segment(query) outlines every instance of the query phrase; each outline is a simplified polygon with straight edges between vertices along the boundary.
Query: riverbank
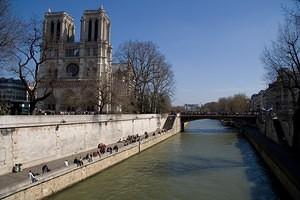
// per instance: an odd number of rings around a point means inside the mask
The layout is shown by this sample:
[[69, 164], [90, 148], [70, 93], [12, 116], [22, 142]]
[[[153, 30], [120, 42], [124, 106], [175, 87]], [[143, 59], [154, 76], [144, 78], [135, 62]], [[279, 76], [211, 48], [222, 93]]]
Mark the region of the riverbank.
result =
[[127, 138], [129, 135], [142, 134], [152, 132], [158, 129], [162, 129], [167, 117], [166, 115], [150, 114], [113, 114], [111, 115], [48, 115], [42, 116], [38, 115], [32, 116], [0, 116], [0, 175], [10, 173], [15, 166], [21, 164], [23, 169], [29, 168], [77, 154], [84, 153], [96, 148], [99, 143], [112, 144], [121, 139]]
[[300, 199], [300, 162], [298, 157], [289, 149], [283, 146], [277, 144], [264, 136], [263, 134], [259, 133], [258, 129], [254, 128], [247, 128], [243, 130], [245, 136], [254, 147], [270, 169], [275, 176], [290, 195], [294, 200]]
[[241, 137], [237, 130], [229, 128], [223, 127], [219, 121], [211, 120], [201, 120], [190, 122], [184, 133], [178, 134], [158, 145], [153, 146], [149, 149], [141, 154], [134, 156], [122, 163], [115, 166], [50, 197], [49, 200], [63, 200], [70, 199], [75, 200], [90, 199], [145, 199], [145, 198], [158, 200], [175, 199], [193, 199], [216, 200], [240, 199], [244, 200], [263, 199], [269, 200], [284, 199], [277, 192], [276, 186], [273, 187], [273, 180], [265, 166], [254, 149], [245, 137]]
[[[180, 132], [180, 123], [178, 117], [174, 123], [172, 128], [166, 132], [161, 134], [151, 135], [150, 137], [139, 142], [136, 142], [120, 148], [118, 152], [114, 152], [111, 154], [107, 154], [100, 157], [102, 158], [95, 159], [91, 162], [85, 162], [83, 166], [78, 167], [74, 165], [68, 167], [64, 167], [42, 176], [43, 177], [38, 177], [38, 182], [30, 184], [28, 179], [25, 183], [19, 183], [12, 187], [6, 188], [1, 190], [0, 199], [21, 199], [25, 200], [30, 199], [41, 199], [51, 195], [81, 181], [102, 171], [120, 162], [149, 148], [158, 143], [163, 141], [172, 136]], [[4, 180], [0, 178], [3, 182]]]

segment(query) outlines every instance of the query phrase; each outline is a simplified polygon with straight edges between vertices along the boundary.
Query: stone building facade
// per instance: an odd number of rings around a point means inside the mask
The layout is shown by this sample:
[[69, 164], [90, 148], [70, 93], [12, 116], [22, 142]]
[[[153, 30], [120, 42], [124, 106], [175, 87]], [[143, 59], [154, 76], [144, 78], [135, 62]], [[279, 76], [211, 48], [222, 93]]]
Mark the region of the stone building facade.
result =
[[133, 83], [133, 73], [130, 67], [126, 64], [117, 63], [113, 63], [112, 66], [112, 111], [115, 113], [133, 113], [134, 109], [132, 104], [131, 103], [134, 88]]
[[[46, 60], [40, 68], [39, 72], [39, 76], [42, 82], [39, 92], [41, 92], [50, 85], [53, 89], [53, 94], [40, 104], [39, 108], [43, 110], [49, 110], [57, 112], [66, 111], [71, 112], [97, 111], [101, 99], [98, 94], [97, 89], [103, 80], [107, 83], [111, 82], [112, 68], [111, 69], [112, 55], [112, 48], [110, 40], [111, 34], [111, 24], [108, 16], [102, 6], [97, 10], [85, 10], [81, 18], [80, 37], [80, 41], [75, 41], [75, 28], [74, 19], [66, 12], [52, 12], [49, 10], [44, 16], [43, 39], [43, 50], [46, 54]], [[109, 111], [111, 106], [107, 105], [104, 111]]]
[[[263, 133], [276, 142], [286, 144], [291, 146], [293, 142], [293, 116], [294, 102], [291, 94], [288, 89], [283, 87], [282, 81], [283, 80], [278, 77], [273, 83], [269, 84], [267, 89], [261, 91], [257, 94], [252, 95], [251, 100], [251, 110], [260, 114], [258, 123], [259, 127]], [[286, 79], [282, 79], [285, 81], [287, 81]]]

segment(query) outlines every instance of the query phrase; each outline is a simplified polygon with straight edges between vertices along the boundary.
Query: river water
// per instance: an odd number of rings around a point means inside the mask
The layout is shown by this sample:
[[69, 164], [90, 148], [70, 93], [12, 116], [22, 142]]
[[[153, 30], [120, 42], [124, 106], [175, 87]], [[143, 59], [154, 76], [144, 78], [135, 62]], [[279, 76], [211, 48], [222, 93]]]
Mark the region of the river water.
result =
[[262, 161], [258, 158], [253, 149], [244, 138], [239, 135], [235, 130], [223, 127], [219, 121], [211, 120], [198, 120], [190, 123], [184, 133], [179, 134], [153, 147], [152, 148], [90, 178], [49, 198], [55, 200], [77, 200], [81, 199], [92, 200], [126, 199], [130, 200], [137, 199], [146, 199], [153, 200], [166, 199], [170, 200], [177, 199], [187, 200], [192, 199], [215, 200], [250, 200], [263, 199], [268, 200], [279, 199], [276, 185], [270, 176]]

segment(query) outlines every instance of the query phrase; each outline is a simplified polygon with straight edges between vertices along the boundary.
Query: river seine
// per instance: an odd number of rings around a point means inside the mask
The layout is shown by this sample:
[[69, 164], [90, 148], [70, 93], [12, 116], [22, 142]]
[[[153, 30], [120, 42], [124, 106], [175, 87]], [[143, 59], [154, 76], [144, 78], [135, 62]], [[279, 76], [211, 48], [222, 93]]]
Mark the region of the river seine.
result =
[[263, 199], [268, 200], [279, 199], [278, 185], [274, 183], [267, 169], [248, 142], [234, 130], [222, 126], [219, 121], [211, 120], [198, 120], [190, 123], [184, 133], [179, 134], [155, 146], [150, 149], [135, 156], [92, 177], [49, 198], [55, 200], [98, 200], [103, 199], [107, 200], [111, 199], [116, 200], [122, 199], [126, 200], [141, 199], [157, 200], [161, 199], [174, 200], [178, 199], [183, 200], [195, 199], [212, 200], [250, 200]]

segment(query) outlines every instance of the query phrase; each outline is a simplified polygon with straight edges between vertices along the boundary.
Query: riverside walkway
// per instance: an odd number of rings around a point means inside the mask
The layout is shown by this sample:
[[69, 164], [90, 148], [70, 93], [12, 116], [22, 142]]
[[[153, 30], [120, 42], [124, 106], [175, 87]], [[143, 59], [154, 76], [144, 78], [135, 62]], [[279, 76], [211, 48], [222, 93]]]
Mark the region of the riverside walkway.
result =
[[244, 132], [245, 135], [256, 148], [258, 150], [268, 166], [269, 166], [271, 170], [280, 181], [285, 188], [290, 194], [293, 199], [300, 199], [300, 163], [299, 154], [298, 156], [289, 148], [278, 144], [269, 139], [264, 135], [259, 132], [257, 128], [246, 128]]
[[[97, 148], [87, 151], [75, 154], [59, 159], [51, 161], [25, 169], [20, 172], [14, 173], [10, 173], [0, 176], [0, 200], [8, 193], [15, 190], [25, 187], [27, 187], [32, 184], [29, 178], [28, 174], [30, 169], [34, 174], [40, 174], [36, 176], [39, 181], [46, 179], [58, 173], [60, 173], [81, 167], [73, 163], [74, 158], [84, 158], [88, 154], [95, 152], [99, 149]], [[113, 147], [117, 145], [118, 147], [118, 151], [113, 150], [112, 153], [108, 152], [101, 154], [101, 157], [97, 156], [93, 157], [93, 161], [91, 162], [96, 162], [106, 158], [115, 154], [118, 152], [121, 152], [131, 147], [139, 144], [139, 141], [135, 141], [137, 142], [130, 143], [125, 146], [123, 142], [116, 143], [107, 145], [106, 148]], [[148, 138], [146, 139], [144, 135], [140, 137], [140, 141], [146, 141], [156, 137], [164, 134], [166, 132], [161, 130], [159, 135], [156, 131], [154, 136], [153, 134], [155, 132], [148, 133]], [[43, 174], [42, 171], [42, 166], [46, 164], [51, 171], [47, 173]], [[68, 160], [70, 166], [66, 167], [64, 161]], [[83, 167], [86, 163], [90, 163], [85, 158], [83, 161]]]
[[[5, 198], [7, 195], [12, 193], [17, 190], [22, 190], [38, 183], [46, 180], [58, 175], [72, 171], [85, 166], [105, 159], [127, 150], [133, 147], [139, 146], [143, 143], [147, 143], [147, 142], [163, 136], [163, 135], [168, 134], [173, 127], [175, 120], [176, 116], [171, 115], [167, 117], [163, 127], [154, 131], [143, 134], [133, 140], [131, 139], [137, 135], [128, 136], [127, 140], [120, 141], [106, 146], [106, 151], [103, 155], [101, 152], [101, 157], [95, 154], [99, 149], [95, 147], [95, 148], [84, 152], [78, 153], [62, 158], [44, 163], [31, 167], [24, 169], [20, 172], [16, 173], [10, 173], [0, 176], [0, 199]], [[74, 159], [84, 158], [88, 154], [93, 154], [93, 160], [89, 162], [87, 159], [83, 160], [83, 166], [78, 166], [73, 163]], [[38, 182], [36, 183], [31, 183], [28, 174], [30, 170], [35, 174], [40, 174], [37, 176]], [[50, 171], [44, 174], [42, 172], [42, 166], [46, 164], [50, 170]], [[68, 160], [70, 166], [65, 166], [65, 160]], [[107, 152], [107, 149], [111, 146], [112, 152]], [[114, 149], [117, 144], [118, 148]]]
[[[86, 156], [86, 154], [96, 151], [97, 151], [97, 147], [95, 149], [65, 157], [60, 159], [55, 160], [28, 168], [24, 169], [20, 172], [14, 173], [10, 173], [3, 175], [0, 176], [0, 199], [3, 194], [15, 189], [31, 184], [31, 182], [28, 175], [30, 169], [34, 174], [38, 174], [40, 175], [36, 176], [38, 180], [45, 178], [58, 171], [65, 170], [67, 170], [78, 167], [72, 162], [76, 158], [82, 158]], [[45, 165], [46, 163], [48, 167], [51, 171], [47, 173], [43, 174], [42, 173], [42, 166]], [[107, 157], [111, 155], [110, 153], [104, 153], [106, 154], [102, 154], [100, 159], [95, 159], [94, 157], [94, 160], [99, 160]], [[69, 167], [66, 167], [64, 163], [65, 160], [68, 160], [69, 164]], [[116, 144], [112, 144], [108, 147], [112, 147]], [[84, 160], [84, 164], [88, 161]], [[120, 149], [121, 151], [121, 146]]]

